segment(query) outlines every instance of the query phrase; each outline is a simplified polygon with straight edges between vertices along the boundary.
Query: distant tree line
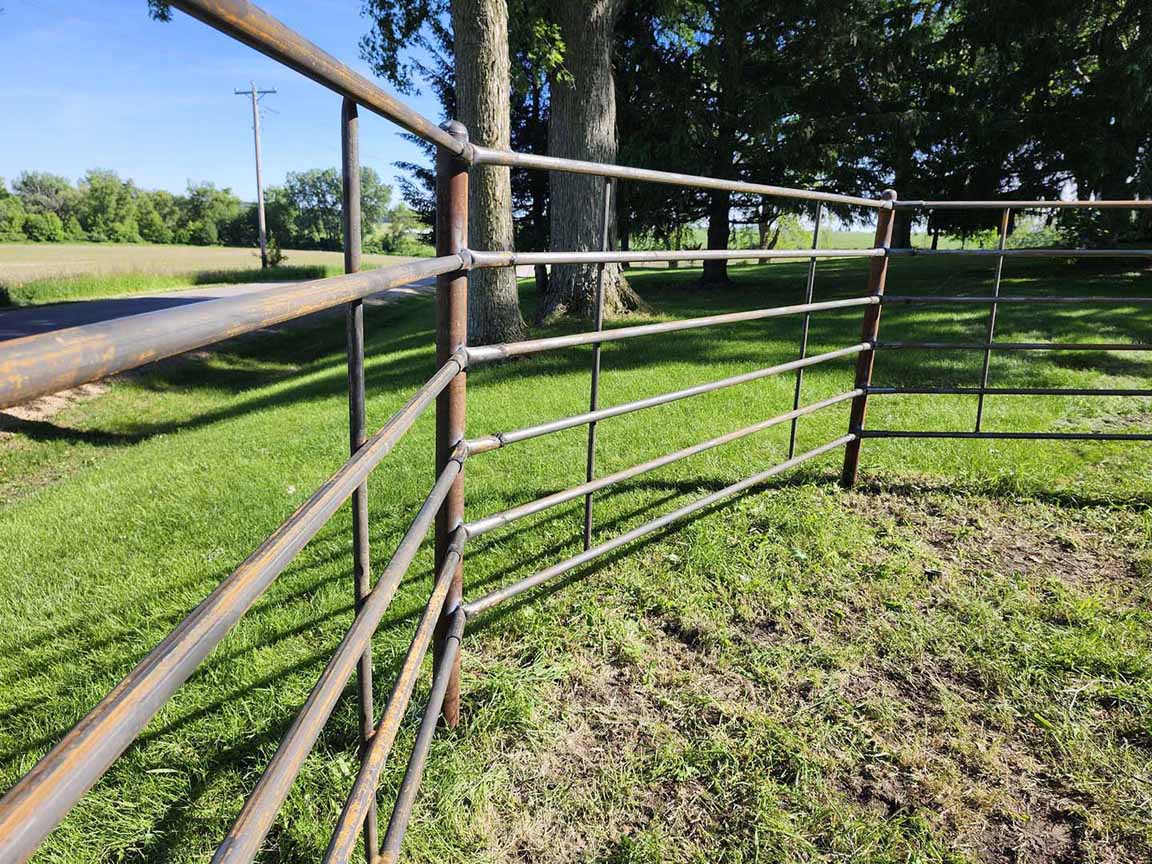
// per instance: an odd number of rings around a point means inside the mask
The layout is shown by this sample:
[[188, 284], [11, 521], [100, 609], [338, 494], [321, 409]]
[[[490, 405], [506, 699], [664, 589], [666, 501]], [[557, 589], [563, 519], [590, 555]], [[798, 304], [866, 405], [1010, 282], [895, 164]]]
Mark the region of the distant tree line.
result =
[[[247, 246], [257, 245], [257, 220], [255, 204], [243, 201], [228, 188], [218, 188], [211, 182], [190, 183], [181, 196], [164, 190], [145, 190], [111, 170], [92, 169], [75, 185], [65, 177], [41, 171], [24, 171], [9, 185], [0, 178], [0, 241], [65, 242], [99, 242]], [[288, 173], [285, 185], [265, 189], [269, 238], [280, 248], [339, 250], [342, 246], [341, 227], [342, 188], [339, 170], [331, 168]], [[362, 168], [362, 212], [365, 250], [399, 254], [417, 254], [423, 249], [413, 232], [418, 220], [405, 204], [391, 205], [392, 191], [372, 168]]]

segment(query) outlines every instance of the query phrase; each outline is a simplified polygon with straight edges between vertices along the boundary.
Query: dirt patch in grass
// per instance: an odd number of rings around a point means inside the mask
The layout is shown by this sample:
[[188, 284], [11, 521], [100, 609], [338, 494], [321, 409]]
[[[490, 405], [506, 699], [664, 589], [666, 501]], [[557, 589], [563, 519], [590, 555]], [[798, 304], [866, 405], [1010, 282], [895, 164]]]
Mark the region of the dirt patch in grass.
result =
[[33, 400], [22, 405], [10, 407], [0, 413], [0, 441], [15, 437], [20, 430], [20, 422], [42, 422], [50, 419], [74, 404], [91, 400], [107, 392], [109, 386], [103, 382], [94, 382]]
[[1015, 501], [974, 495], [920, 494], [897, 494], [874, 488], [869, 492], [848, 496], [849, 506], [863, 517], [889, 524], [896, 530], [910, 532], [939, 558], [945, 570], [973, 575], [984, 573], [1018, 574], [1028, 580], [1055, 578], [1070, 586], [1102, 592], [1119, 602], [1131, 603], [1133, 590], [1141, 591], [1148, 586], [1144, 563], [1149, 550], [1132, 523], [1124, 533], [1116, 534], [1117, 508], [1108, 505], [1058, 506], [1027, 500]]
[[[534, 862], [752, 860], [970, 861], [997, 864], [1147, 861], [1152, 853], [1152, 824], [1139, 808], [1150, 789], [1133, 766], [1152, 766], [1146, 717], [1130, 699], [1099, 694], [1117, 683], [1076, 669], [1049, 671], [1060, 655], [1019, 661], [1021, 681], [1003, 684], [965, 664], [965, 654], [981, 651], [979, 624], [971, 624], [972, 645], [948, 644], [965, 600], [1009, 622], [997, 637], [1009, 640], [1028, 599], [1036, 595], [1035, 628], [1060, 627], [1042, 609], [1054, 582], [1071, 597], [1099, 598], [1104, 614], [1128, 615], [1135, 596], [1147, 596], [1149, 576], [1132, 563], [1144, 548], [1137, 512], [935, 493], [909, 496], [874, 492], [842, 495], [836, 501], [876, 534], [845, 583], [852, 603], [847, 617], [796, 585], [779, 627], [762, 615], [734, 617], [726, 631], [697, 627], [673, 613], [643, 613], [606, 580], [596, 582], [596, 615], [615, 623], [582, 628], [579, 614], [569, 618], [563, 658], [527, 661], [562, 664], [562, 671], [535, 693], [540, 733], [513, 740], [504, 752], [512, 795], [485, 812], [480, 823], [494, 860]], [[519, 636], [475, 641], [484, 664], [524, 666]], [[920, 580], [916, 605], [896, 604], [877, 568], [899, 568], [899, 580]], [[898, 649], [876, 634], [918, 626], [915, 649]], [[1030, 686], [1029, 675], [1048, 676]]]

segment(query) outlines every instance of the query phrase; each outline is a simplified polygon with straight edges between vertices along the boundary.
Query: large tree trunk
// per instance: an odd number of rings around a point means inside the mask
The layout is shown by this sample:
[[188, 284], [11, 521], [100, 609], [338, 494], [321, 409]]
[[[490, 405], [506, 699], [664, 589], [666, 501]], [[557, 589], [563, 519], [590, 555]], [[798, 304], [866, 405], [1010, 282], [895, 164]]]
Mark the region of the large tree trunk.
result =
[[[471, 142], [485, 146], [504, 149], [510, 148], [510, 75], [507, 0], [452, 0], [451, 6], [456, 70], [456, 90], [460, 119], [468, 129]], [[468, 340], [472, 345], [521, 340], [525, 325], [519, 311], [516, 277], [513, 268], [476, 269], [469, 273]], [[483, 250], [511, 250], [514, 244], [510, 174], [508, 167], [476, 166], [470, 170], [469, 246]]]
[[[723, 190], [715, 190], [709, 193], [707, 248], [713, 250], [722, 250], [728, 248], [731, 232], [730, 223], [731, 193]], [[708, 287], [721, 287], [729, 284], [730, 280], [727, 271], [727, 259], [704, 260], [701, 284]]]
[[[566, 0], [550, 7], [564, 44], [564, 77], [552, 77], [548, 155], [574, 159], [613, 163], [617, 158], [616, 106], [611, 54], [615, 22], [624, 0]], [[599, 250], [603, 209], [603, 178], [554, 171], [551, 176], [550, 219], [551, 248], [556, 251]], [[552, 268], [547, 292], [542, 298], [539, 313], [541, 320], [567, 314], [590, 318], [594, 315], [598, 278], [597, 265], [559, 265]], [[621, 314], [639, 305], [639, 300], [628, 284], [617, 264], [604, 266], [605, 311], [608, 316]]]

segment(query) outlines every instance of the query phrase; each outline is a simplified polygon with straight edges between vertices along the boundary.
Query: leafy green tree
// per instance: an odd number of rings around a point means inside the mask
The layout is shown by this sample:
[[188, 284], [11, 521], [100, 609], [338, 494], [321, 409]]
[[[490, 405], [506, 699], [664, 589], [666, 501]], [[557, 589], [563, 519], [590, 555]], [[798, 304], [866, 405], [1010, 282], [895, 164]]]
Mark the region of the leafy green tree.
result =
[[102, 169], [92, 169], [86, 174], [79, 187], [78, 221], [89, 239], [98, 242], [139, 242], [141, 238], [136, 218], [137, 203], [134, 186], [128, 181], [122, 181], [114, 171]]
[[[265, 201], [269, 232], [277, 237], [282, 246], [305, 248], [342, 249], [342, 184], [340, 172], [334, 168], [289, 172], [284, 187], [272, 187], [266, 190]], [[361, 170], [361, 203], [363, 240], [367, 240], [387, 217], [391, 200], [391, 189], [371, 167], [363, 166]]]
[[137, 222], [141, 239], [150, 243], [164, 244], [172, 242], [174, 235], [174, 225], [166, 221], [157, 205], [157, 197], [162, 193], [153, 193], [142, 191], [137, 194]]
[[25, 238], [22, 230], [26, 215], [21, 199], [9, 192], [7, 183], [0, 177], [0, 241], [19, 241]]
[[236, 217], [242, 209], [242, 201], [228, 188], [218, 188], [211, 182], [190, 183], [180, 202], [180, 226], [175, 235], [177, 241], [194, 245], [218, 245], [221, 241], [221, 227]]
[[31, 213], [26, 216], [23, 225], [23, 234], [30, 240], [34, 242], [62, 242], [65, 238], [64, 223], [55, 213], [46, 212], [44, 213]]
[[63, 220], [74, 214], [78, 203], [78, 193], [69, 180], [61, 176], [41, 171], [23, 171], [13, 184], [16, 195], [21, 199], [25, 212], [33, 214], [53, 213]]

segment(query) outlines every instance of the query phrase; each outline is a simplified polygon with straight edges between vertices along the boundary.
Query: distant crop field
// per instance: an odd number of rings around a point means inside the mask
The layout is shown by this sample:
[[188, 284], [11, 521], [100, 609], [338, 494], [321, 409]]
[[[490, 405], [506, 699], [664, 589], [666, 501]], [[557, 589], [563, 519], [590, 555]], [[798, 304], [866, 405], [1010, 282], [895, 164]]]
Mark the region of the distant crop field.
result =
[[[48, 278], [135, 273], [148, 273], [162, 275], [183, 275], [207, 271], [252, 269], [259, 266], [258, 250], [250, 248], [132, 244], [0, 244], [0, 284], [17, 285]], [[321, 266], [342, 267], [342, 253], [311, 250], [287, 250], [285, 263], [291, 266]], [[396, 259], [383, 255], [365, 255], [364, 260], [371, 263], [382, 263]]]
[[[257, 250], [249, 248], [126, 244], [0, 244], [0, 307], [27, 306], [171, 290], [196, 285], [249, 282], [300, 281], [343, 273], [343, 253], [311, 250], [287, 250], [283, 265], [261, 271]], [[384, 255], [364, 255], [363, 269], [412, 259]]]

